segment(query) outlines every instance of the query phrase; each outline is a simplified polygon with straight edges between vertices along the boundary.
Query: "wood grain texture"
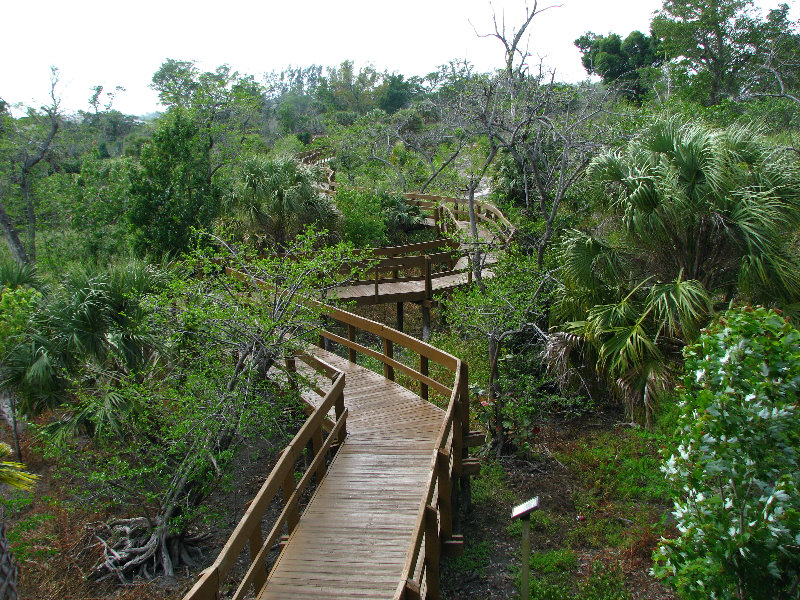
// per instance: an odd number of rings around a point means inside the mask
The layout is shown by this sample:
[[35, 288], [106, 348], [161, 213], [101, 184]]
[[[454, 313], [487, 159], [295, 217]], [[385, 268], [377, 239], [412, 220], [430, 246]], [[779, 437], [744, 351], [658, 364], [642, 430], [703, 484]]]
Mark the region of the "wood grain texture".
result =
[[[347, 438], [329, 466], [327, 475], [309, 503], [271, 572], [267, 584], [258, 597], [262, 600], [315, 598], [392, 599], [402, 575], [419, 510], [431, 477], [431, 458], [444, 417], [443, 411], [384, 377], [323, 350], [315, 349], [311, 353], [337, 369], [344, 371], [346, 376], [345, 405], [349, 409]], [[317, 393], [310, 393], [306, 399], [314, 404], [321, 401]], [[300, 372], [308, 367], [298, 361], [297, 367]]]

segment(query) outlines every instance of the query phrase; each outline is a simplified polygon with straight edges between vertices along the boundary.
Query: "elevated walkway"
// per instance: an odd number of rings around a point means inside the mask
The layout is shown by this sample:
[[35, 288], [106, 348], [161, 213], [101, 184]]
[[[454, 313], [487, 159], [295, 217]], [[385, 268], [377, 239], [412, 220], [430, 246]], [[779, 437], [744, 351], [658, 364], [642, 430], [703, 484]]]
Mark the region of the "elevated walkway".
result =
[[[477, 463], [467, 457], [468, 446], [483, 443], [481, 434], [469, 431], [468, 379], [466, 365], [454, 357], [412, 337], [372, 321], [332, 307], [322, 307], [329, 323], [347, 331], [346, 337], [329, 330], [320, 330], [319, 346], [286, 361], [287, 383], [304, 380], [308, 389], [303, 394], [311, 415], [284, 452], [215, 562], [203, 574], [184, 600], [216, 600], [241, 551], [249, 546], [250, 566], [230, 598], [287, 599], [435, 599], [439, 597], [439, 560], [442, 553], [459, 553], [463, 542], [453, 531], [453, 516], [459, 479], [476, 471]], [[265, 536], [261, 521], [271, 503], [282, 500], [280, 514]], [[300, 500], [313, 479], [317, 487], [304, 509]], [[356, 363], [368, 360], [383, 367], [381, 374]], [[438, 400], [443, 409], [427, 401], [429, 396]], [[331, 351], [336, 347], [345, 357]]]

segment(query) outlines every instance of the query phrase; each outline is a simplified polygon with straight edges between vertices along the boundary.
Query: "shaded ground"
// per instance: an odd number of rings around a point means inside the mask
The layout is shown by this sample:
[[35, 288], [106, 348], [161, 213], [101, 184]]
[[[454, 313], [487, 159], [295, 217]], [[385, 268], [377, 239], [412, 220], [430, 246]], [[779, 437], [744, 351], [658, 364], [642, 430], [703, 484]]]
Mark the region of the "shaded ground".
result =
[[467, 544], [463, 556], [443, 562], [442, 584], [446, 598], [464, 600], [519, 598], [518, 580], [521, 524], [510, 520], [512, 506], [539, 495], [542, 509], [531, 518], [531, 597], [540, 599], [635, 600], [668, 600], [676, 597], [649, 575], [652, 553], [664, 527], [661, 523], [669, 507], [661, 500], [666, 497], [662, 479], [658, 471], [657, 438], [648, 434], [615, 425], [613, 417], [609, 416], [543, 427], [531, 458], [506, 457], [498, 461], [487, 459], [473, 485], [473, 512], [461, 521]]

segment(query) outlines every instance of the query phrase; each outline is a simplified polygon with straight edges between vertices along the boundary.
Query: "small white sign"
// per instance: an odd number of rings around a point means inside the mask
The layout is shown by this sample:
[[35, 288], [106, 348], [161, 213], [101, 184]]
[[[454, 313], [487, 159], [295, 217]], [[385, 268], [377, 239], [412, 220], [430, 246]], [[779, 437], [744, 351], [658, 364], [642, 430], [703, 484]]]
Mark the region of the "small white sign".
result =
[[534, 510], [538, 509], [539, 505], [539, 497], [534, 497], [534, 498], [522, 504], [518, 505], [512, 509], [512, 519], [518, 518], [526, 516]]

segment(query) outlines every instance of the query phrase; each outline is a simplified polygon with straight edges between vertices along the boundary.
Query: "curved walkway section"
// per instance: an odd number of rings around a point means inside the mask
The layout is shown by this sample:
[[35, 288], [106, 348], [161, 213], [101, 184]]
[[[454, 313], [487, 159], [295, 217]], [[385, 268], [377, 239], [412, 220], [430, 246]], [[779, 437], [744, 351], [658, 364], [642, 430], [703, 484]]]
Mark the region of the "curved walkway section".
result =
[[401, 580], [420, 504], [430, 478], [431, 458], [445, 413], [394, 382], [328, 352], [317, 350], [313, 354], [346, 374], [345, 405], [349, 411], [347, 438], [331, 463], [327, 475], [309, 503], [274, 567], [264, 590], [258, 598], [265, 600], [347, 598], [392, 599]]
[[[439, 556], [459, 552], [464, 542], [453, 531], [453, 516], [460, 477], [476, 472], [477, 463], [468, 458], [468, 446], [482, 444], [482, 435], [469, 431], [468, 379], [466, 365], [456, 358], [410, 336], [354, 314], [308, 301], [321, 307], [330, 328], [319, 331], [319, 346], [286, 360], [285, 376], [288, 386], [304, 380], [310, 416], [283, 453], [217, 559], [203, 574], [184, 600], [216, 600], [242, 551], [249, 546], [250, 564], [230, 599], [356, 599], [389, 600], [439, 598]], [[275, 503], [281, 511], [266, 535], [262, 520]], [[356, 363], [367, 359], [384, 369], [381, 374]], [[304, 493], [314, 480], [317, 487], [304, 509]], [[427, 401], [429, 395], [437, 397], [444, 410]]]

